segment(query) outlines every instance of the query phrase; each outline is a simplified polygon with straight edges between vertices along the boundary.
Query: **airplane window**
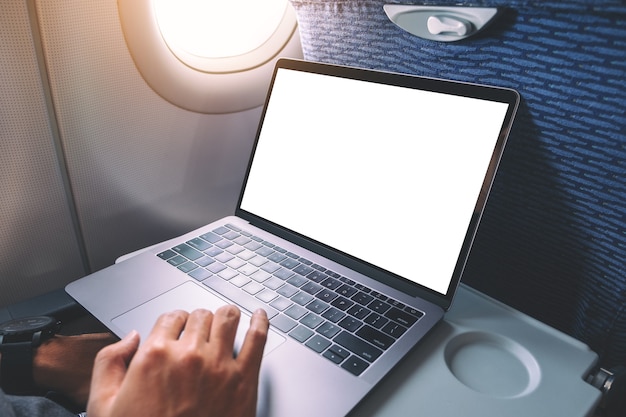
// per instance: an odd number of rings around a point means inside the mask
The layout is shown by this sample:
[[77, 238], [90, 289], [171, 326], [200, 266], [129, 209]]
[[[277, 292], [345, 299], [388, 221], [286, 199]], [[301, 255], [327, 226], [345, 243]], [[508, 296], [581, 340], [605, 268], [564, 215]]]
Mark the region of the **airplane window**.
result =
[[288, 0], [239, 0], [235, 2], [228, 0], [118, 0], [120, 18], [127, 45], [137, 67], [146, 82], [156, 92], [171, 103], [188, 110], [205, 113], [224, 113], [240, 111], [260, 106], [264, 100], [275, 61], [281, 56], [301, 58], [302, 54], [295, 13]]
[[207, 58], [219, 58], [236, 56], [248, 53], [260, 47], [279, 28], [288, 4], [287, 0], [239, 0], [236, 2], [224, 1], [188, 0], [154, 0], [156, 18], [165, 42], [182, 59], [188, 55]]

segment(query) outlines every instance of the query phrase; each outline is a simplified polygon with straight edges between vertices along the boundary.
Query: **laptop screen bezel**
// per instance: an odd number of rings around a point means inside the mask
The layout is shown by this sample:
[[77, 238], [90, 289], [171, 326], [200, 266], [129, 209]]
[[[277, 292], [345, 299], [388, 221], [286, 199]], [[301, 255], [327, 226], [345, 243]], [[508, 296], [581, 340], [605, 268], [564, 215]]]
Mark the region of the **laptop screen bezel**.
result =
[[[498, 168], [520, 99], [518, 93], [512, 89], [402, 74], [283, 58], [278, 61], [274, 70], [258, 127], [235, 212], [235, 215], [260, 228], [382, 283], [412, 296], [425, 299], [447, 310], [451, 305], [457, 286], [461, 280], [478, 227]], [[243, 198], [263, 124], [275, 79], [280, 68], [291, 70], [322, 74], [338, 77], [436, 92], [506, 103], [508, 108], [488, 166], [487, 174], [483, 181], [452, 276], [445, 295], [386, 270], [380, 268], [288, 229], [267, 219], [258, 216], [241, 208]]]

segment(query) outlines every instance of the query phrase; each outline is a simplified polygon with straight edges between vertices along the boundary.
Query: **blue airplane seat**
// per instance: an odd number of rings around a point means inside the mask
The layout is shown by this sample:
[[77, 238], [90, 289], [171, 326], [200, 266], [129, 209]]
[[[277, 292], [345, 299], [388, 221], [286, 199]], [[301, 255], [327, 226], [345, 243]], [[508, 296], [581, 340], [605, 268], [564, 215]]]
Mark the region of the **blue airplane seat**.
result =
[[[457, 0], [418, 1], [412, 0], [291, 0], [297, 12], [305, 59], [514, 88], [521, 93], [522, 103], [463, 279], [467, 284], [588, 344], [600, 357], [600, 365], [607, 368], [626, 362], [626, 2], [619, 0], [568, 0], [564, 1], [486, 0], [461, 1]], [[473, 37], [455, 42], [440, 42], [419, 38], [398, 27], [388, 19], [382, 7], [387, 3], [453, 6], [462, 3], [473, 6], [497, 6], [505, 9], [492, 24]]]

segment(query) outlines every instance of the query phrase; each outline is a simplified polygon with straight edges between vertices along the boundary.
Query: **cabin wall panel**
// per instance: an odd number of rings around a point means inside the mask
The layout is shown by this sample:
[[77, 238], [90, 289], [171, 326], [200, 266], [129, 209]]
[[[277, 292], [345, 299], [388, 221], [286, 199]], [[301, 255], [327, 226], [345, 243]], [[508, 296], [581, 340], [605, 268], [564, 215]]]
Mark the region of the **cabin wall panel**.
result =
[[54, 125], [50, 122], [44, 86], [40, 76], [35, 39], [32, 34], [28, 6], [24, 0], [3, 0], [0, 15], [0, 196], [0, 306], [8, 305], [59, 287], [85, 273], [73, 223], [62, 170], [55, 145]]
[[81, 1], [36, 0], [37, 12], [52, 96], [72, 188], [90, 267], [96, 270], [111, 264], [120, 255], [180, 234], [224, 215], [233, 213], [260, 114], [260, 109], [225, 115], [207, 115], [184, 110], [164, 100], [147, 85], [136, 68], [126, 46], [115, 0]]

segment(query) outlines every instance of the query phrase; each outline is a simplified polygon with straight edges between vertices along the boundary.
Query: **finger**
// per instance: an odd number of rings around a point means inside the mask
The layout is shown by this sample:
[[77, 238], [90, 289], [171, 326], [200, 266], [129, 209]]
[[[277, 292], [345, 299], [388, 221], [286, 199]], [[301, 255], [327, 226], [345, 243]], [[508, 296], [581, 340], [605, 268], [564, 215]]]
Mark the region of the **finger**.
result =
[[187, 312], [180, 310], [162, 314], [155, 323], [147, 339], [147, 341], [163, 339], [178, 339], [185, 326], [185, 324], [189, 315]]
[[185, 340], [191, 342], [201, 342], [206, 343], [209, 339], [210, 332], [213, 319], [213, 314], [211, 311], [203, 309], [199, 309], [192, 312], [188, 317], [181, 340]]
[[214, 315], [209, 337], [209, 343], [219, 356], [227, 355], [225, 356], [232, 358], [234, 347], [234, 341], [240, 317], [240, 310], [236, 307], [232, 305], [228, 305], [219, 308]]
[[269, 320], [265, 311], [259, 308], [252, 316], [250, 322], [250, 326], [247, 332], [240, 352], [237, 358], [237, 360], [242, 362], [244, 366], [254, 370], [258, 372], [263, 355], [263, 353], [269, 329]]
[[121, 340], [102, 349], [96, 356], [94, 363], [93, 373], [91, 387], [91, 396], [103, 400], [112, 397], [122, 383], [127, 371], [128, 365], [138, 348], [140, 339], [138, 332], [134, 331], [127, 335]]

